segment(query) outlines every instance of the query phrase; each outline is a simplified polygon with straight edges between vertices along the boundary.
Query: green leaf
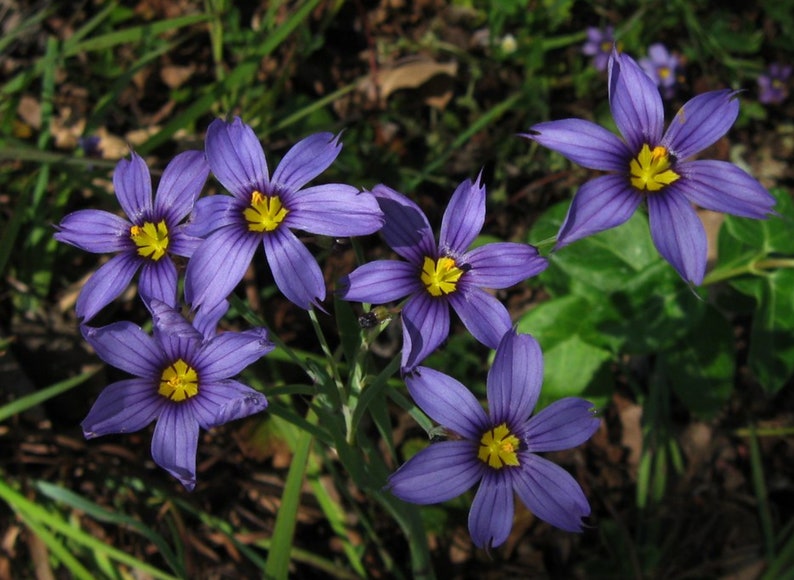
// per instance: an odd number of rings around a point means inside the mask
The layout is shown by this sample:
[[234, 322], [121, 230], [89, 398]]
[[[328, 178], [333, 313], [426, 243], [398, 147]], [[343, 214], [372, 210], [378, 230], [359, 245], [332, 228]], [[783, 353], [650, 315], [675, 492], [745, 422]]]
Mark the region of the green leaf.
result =
[[605, 406], [612, 389], [611, 375], [607, 372], [606, 364], [612, 357], [610, 351], [591, 345], [575, 335], [544, 351], [544, 380], [538, 407], [542, 408], [555, 401], [565, 397], [579, 396], [591, 401], [596, 408]]
[[661, 353], [658, 362], [658, 369], [664, 373], [669, 384], [677, 396], [692, 413], [704, 418], [710, 418], [721, 409], [730, 397], [734, 383], [735, 363], [735, 351], [732, 327], [722, 314], [710, 306], [697, 325], [678, 342], [677, 348]]
[[723, 226], [724, 232], [754, 249], [760, 254], [779, 253], [794, 254], [794, 236], [792, 236], [792, 227], [794, 223], [794, 202], [788, 192], [781, 188], [776, 188], [769, 191], [778, 200], [775, 209], [778, 215], [764, 220], [755, 220], [727, 215]]
[[794, 299], [794, 269], [780, 269], [757, 281], [756, 294], [758, 307], [754, 315], [750, 339], [749, 362], [750, 367], [764, 388], [771, 393], [779, 391], [787, 382], [794, 372]]
[[[632, 277], [661, 259], [652, 241], [646, 215], [637, 211], [634, 216], [623, 225], [577, 241], [557, 251], [551, 255], [549, 268], [539, 277], [553, 295], [572, 293], [587, 297], [592, 303], [601, 300], [604, 294], [624, 288]], [[568, 202], [554, 206], [544, 213], [533, 228], [530, 236], [530, 240], [542, 240], [556, 235], [568, 209]]]

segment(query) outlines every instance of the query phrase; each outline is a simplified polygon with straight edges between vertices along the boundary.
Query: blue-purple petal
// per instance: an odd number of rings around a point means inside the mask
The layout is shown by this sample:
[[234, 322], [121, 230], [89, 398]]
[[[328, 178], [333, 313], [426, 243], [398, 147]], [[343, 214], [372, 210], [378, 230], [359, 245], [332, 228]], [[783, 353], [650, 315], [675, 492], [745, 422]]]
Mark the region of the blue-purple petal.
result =
[[269, 175], [264, 152], [261, 144], [250, 126], [242, 122], [238, 116], [230, 124], [220, 119], [215, 119], [210, 125], [207, 131], [205, 150], [211, 171], [222, 185], [237, 198], [248, 203], [253, 192], [269, 193]]
[[586, 168], [607, 171], [626, 172], [632, 153], [626, 143], [610, 131], [590, 121], [579, 119], [565, 119], [536, 124], [530, 128], [530, 132], [521, 136], [535, 141], [541, 145], [559, 153], [568, 159]]
[[582, 518], [590, 515], [590, 506], [580, 486], [567, 471], [546, 459], [528, 452], [519, 453], [520, 468], [510, 471], [514, 489], [521, 500], [535, 516], [565, 531], [574, 532], [582, 532]]
[[213, 306], [204, 307], [197, 310], [193, 322], [193, 326], [200, 332], [204, 339], [208, 339], [214, 336], [217, 332], [217, 327], [221, 319], [227, 312], [230, 305], [227, 300], [223, 300]]
[[187, 302], [195, 308], [207, 306], [211, 308], [228, 297], [243, 277], [259, 244], [260, 237], [253, 235], [242, 229], [230, 226], [216, 231], [198, 247], [189, 261], [185, 275], [185, 297]]
[[403, 308], [401, 316], [403, 327], [403, 341], [401, 367], [404, 372], [412, 370], [437, 348], [448, 337], [450, 321], [448, 301], [440, 298], [433, 298], [424, 290], [410, 298]]
[[296, 191], [327, 169], [340, 153], [342, 147], [338, 136], [325, 132], [311, 135], [296, 143], [285, 155], [274, 172], [271, 182], [275, 192], [284, 191]]
[[475, 239], [482, 229], [485, 218], [485, 201], [486, 191], [479, 178], [475, 181], [466, 180], [457, 187], [443, 215], [439, 239], [439, 250], [441, 254], [459, 255], [465, 252]]
[[264, 410], [268, 404], [265, 396], [251, 388], [235, 380], [227, 379], [228, 380], [208, 382], [202, 381], [199, 396], [194, 397], [190, 402], [194, 416], [202, 428], [208, 429], [239, 419], [246, 417]]
[[506, 541], [512, 528], [514, 513], [514, 493], [509, 477], [504, 473], [486, 469], [471, 506], [468, 521], [469, 530], [473, 543], [480, 548], [497, 547]]
[[191, 236], [203, 238], [223, 227], [232, 226], [246, 227], [244, 223], [243, 214], [248, 202], [244, 203], [237, 199], [226, 195], [212, 195], [198, 200], [195, 205], [190, 219], [185, 228], [185, 233]]
[[683, 160], [701, 151], [714, 143], [727, 132], [736, 120], [739, 110], [739, 103], [736, 97], [736, 91], [726, 89], [704, 93], [696, 96], [683, 105], [671, 122], [661, 142], [678, 160]]
[[644, 143], [654, 147], [661, 140], [664, 124], [664, 111], [662, 98], [655, 83], [632, 58], [625, 54], [613, 51], [609, 67], [609, 103], [614, 120], [632, 152], [639, 152]]
[[382, 304], [396, 300], [415, 292], [423, 291], [417, 266], [407, 262], [394, 260], [379, 260], [362, 264], [339, 282], [341, 296], [347, 301], [365, 302], [375, 304]]
[[180, 222], [190, 213], [206, 182], [209, 172], [209, 166], [204, 152], [192, 150], [183, 152], [175, 156], [165, 169], [158, 185], [154, 203], [154, 207], [157, 221], [164, 218], [167, 223], [174, 225]]
[[449, 295], [448, 299], [450, 304], [469, 332], [480, 342], [490, 348], [495, 349], [506, 332], [510, 330], [512, 322], [505, 306], [496, 298], [484, 290], [473, 286], [464, 287], [460, 284], [457, 291]]
[[171, 230], [169, 237], [168, 253], [174, 255], [190, 258], [198, 247], [204, 240], [201, 238], [192, 236], [187, 234], [185, 225], [179, 225]]
[[127, 433], [140, 430], [156, 419], [167, 400], [157, 394], [156, 384], [151, 380], [137, 378], [120, 381], [109, 385], [101, 392], [81, 425], [86, 439], [113, 433]]
[[487, 395], [491, 420], [493, 424], [507, 423], [513, 430], [520, 431], [523, 427], [533, 410], [540, 394], [543, 377], [543, 360], [539, 343], [529, 334], [518, 334], [512, 330], [505, 334], [497, 348], [495, 357], [487, 378]]
[[488, 419], [479, 402], [469, 389], [452, 377], [428, 367], [419, 367], [405, 377], [405, 383], [412, 398], [421, 409], [432, 419], [444, 427], [470, 440], [477, 442], [488, 427]]
[[169, 360], [187, 356], [188, 353], [192, 354], [201, 344], [204, 338], [200, 331], [184, 318], [181, 313], [176, 307], [158, 299], [151, 299], [147, 304], [152, 314], [154, 338], [163, 346]]
[[371, 234], [381, 229], [384, 222], [384, 217], [374, 196], [368, 192], [363, 192], [352, 186], [341, 184], [325, 184], [304, 189], [292, 194], [285, 194], [282, 201], [290, 210], [283, 223], [284, 226], [316, 234], [340, 237], [357, 236]]
[[467, 284], [483, 288], [500, 289], [507, 288], [538, 274], [545, 270], [548, 265], [548, 260], [540, 255], [535, 247], [527, 244], [508, 242], [499, 242], [484, 245], [474, 249], [463, 257], [463, 261], [471, 267], [465, 277]]
[[133, 151], [130, 160], [121, 159], [116, 166], [113, 176], [113, 183], [116, 196], [123, 210], [131, 221], [136, 224], [140, 224], [145, 219], [150, 219], [153, 212], [152, 187], [150, 173], [145, 161]]
[[141, 268], [141, 273], [139, 279], [139, 292], [142, 297], [158, 299], [171, 306], [176, 306], [177, 300], [177, 271], [175, 266], [171, 259], [165, 256], [159, 260], [155, 261], [149, 259], [145, 259]]
[[176, 478], [190, 491], [194, 489], [196, 482], [196, 458], [199, 430], [199, 425], [192, 412], [190, 405], [178, 404], [170, 404], [164, 406], [156, 424], [152, 440], [152, 456], [156, 464], [163, 468]]
[[671, 184], [692, 202], [703, 208], [743, 217], [762, 219], [773, 213], [776, 200], [758, 181], [743, 170], [731, 163], [713, 160], [699, 160], [679, 164], [676, 169], [683, 178]]
[[600, 419], [594, 415], [592, 403], [580, 398], [569, 397], [556, 401], [531, 418], [524, 433], [528, 452], [549, 452], [565, 450], [580, 445], [589, 439], [600, 426]]
[[213, 382], [232, 377], [263, 356], [272, 351], [275, 345], [269, 340], [266, 328], [253, 328], [242, 332], [225, 332], [217, 335], [204, 344], [193, 360], [202, 381]]
[[288, 228], [280, 227], [264, 237], [263, 241], [266, 257], [271, 269], [276, 284], [283, 294], [292, 302], [298, 306], [308, 310], [314, 305], [319, 306], [324, 299], [326, 293], [325, 282], [320, 268], [315, 259], [304, 245]]
[[437, 249], [433, 232], [425, 215], [415, 203], [402, 194], [384, 185], [377, 185], [372, 190], [385, 217], [385, 222], [383, 227], [380, 231], [388, 245], [400, 256], [421, 267], [424, 257], [437, 257]]
[[65, 216], [57, 227], [57, 231], [53, 237], [60, 242], [67, 243], [86, 251], [94, 253], [106, 253], [122, 251], [133, 248], [134, 244], [130, 237], [130, 229], [132, 224], [125, 219], [105, 211], [92, 209], [74, 211]]
[[81, 329], [84, 337], [94, 349], [99, 357], [108, 364], [138, 377], [155, 381], [159, 380], [161, 371], [166, 363], [166, 358], [165, 354], [156, 342], [138, 326], [128, 321], [120, 321], [106, 326], [96, 328], [83, 325]]
[[610, 174], [597, 177], [583, 184], [576, 193], [558, 234], [556, 248], [561, 248], [577, 240], [620, 225], [630, 218], [642, 201], [643, 197], [639, 192], [629, 185], [627, 178], [623, 175]]
[[84, 323], [90, 321], [95, 315], [127, 289], [135, 273], [141, 265], [141, 258], [133, 252], [126, 252], [115, 256], [97, 270], [89, 279], [82, 288], [76, 302], [76, 315]]
[[444, 441], [432, 444], [419, 452], [389, 477], [388, 488], [397, 497], [405, 501], [423, 505], [444, 502], [463, 494], [479, 480], [485, 470], [485, 464], [477, 459], [477, 445], [469, 441]]
[[652, 195], [648, 197], [648, 206], [650, 227], [653, 240], [660, 254], [672, 265], [685, 281], [697, 285], [701, 283], [705, 274], [707, 255], [707, 241], [704, 228], [694, 209], [684, 195], [672, 186], [668, 186], [661, 195]]

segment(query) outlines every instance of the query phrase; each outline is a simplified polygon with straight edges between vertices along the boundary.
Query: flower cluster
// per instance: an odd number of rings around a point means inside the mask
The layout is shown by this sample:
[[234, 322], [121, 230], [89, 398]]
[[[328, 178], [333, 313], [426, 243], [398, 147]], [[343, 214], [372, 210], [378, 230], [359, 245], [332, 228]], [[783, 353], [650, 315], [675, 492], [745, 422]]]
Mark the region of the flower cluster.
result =
[[[442, 502], [463, 494], [477, 484], [468, 524], [475, 545], [487, 548], [505, 543], [512, 525], [515, 494], [539, 518], [566, 531], [580, 531], [591, 510], [583, 490], [569, 473], [537, 454], [568, 449], [586, 442], [600, 426], [590, 402], [577, 398], [561, 399], [532, 416], [542, 387], [543, 359], [536, 339], [514, 331], [508, 310], [491, 291], [508, 288], [542, 272], [549, 263], [533, 245], [512, 242], [476, 243], [485, 221], [486, 190], [479, 177], [459, 184], [445, 209], [437, 238], [423, 210], [405, 195], [381, 183], [368, 191], [342, 183], [308, 185], [334, 162], [342, 149], [338, 136], [316, 133], [293, 145], [271, 175], [263, 149], [252, 128], [238, 119], [213, 121], [207, 131], [205, 150], [180, 153], [167, 165], [153, 197], [149, 169], [138, 154], [118, 163], [112, 181], [125, 218], [100, 210], [80, 210], [63, 218], [55, 238], [93, 253], [116, 253], [85, 285], [76, 303], [83, 334], [102, 359], [134, 377], [111, 384], [100, 394], [82, 425], [86, 437], [139, 430], [156, 420], [152, 442], [153, 459], [189, 489], [195, 487], [198, 432], [266, 409], [266, 397], [233, 378], [275, 347], [265, 328], [219, 333], [217, 328], [228, 307], [228, 298], [243, 277], [260, 244], [278, 290], [302, 310], [321, 309], [327, 291], [321, 268], [296, 232], [339, 238], [379, 233], [398, 258], [363, 263], [339, 281], [338, 294], [345, 300], [379, 305], [396, 302], [402, 325], [401, 372], [414, 403], [447, 432], [445, 440], [428, 445], [389, 476], [387, 486], [396, 497], [418, 504]], [[774, 199], [756, 180], [730, 162], [690, 159], [724, 136], [737, 117], [739, 105], [733, 90], [710, 91], [686, 102], [665, 131], [661, 90], [672, 88], [679, 63], [660, 45], [651, 46], [650, 58], [640, 64], [617, 49], [610, 29], [600, 34], [590, 31], [585, 51], [608, 68], [609, 105], [621, 137], [587, 120], [569, 119], [535, 124], [525, 136], [585, 167], [607, 173], [582, 184], [558, 233], [555, 250], [628, 220], [643, 202], [647, 204], [652, 238], [662, 256], [691, 284], [701, 284], [706, 268], [706, 236], [693, 205], [751, 218], [763, 218], [773, 212]], [[464, 384], [421, 363], [447, 340], [452, 309], [474, 338], [497, 353], [487, 377], [488, 413]], [[92, 319], [126, 289], [139, 270], [138, 290], [152, 317], [152, 336], [131, 322], [116, 322], [103, 327], [88, 326]], [[180, 271], [172, 255], [188, 260], [184, 273], [184, 302], [192, 310], [192, 321], [183, 316], [178, 293]], [[210, 172], [228, 192], [198, 199]]]
[[[82, 288], [75, 307], [85, 337], [103, 360], [136, 377], [109, 385], [100, 395], [83, 423], [86, 437], [139, 430], [156, 419], [151, 453], [155, 461], [191, 490], [194, 486], [198, 427], [207, 429], [263, 410], [268, 405], [264, 396], [231, 378], [274, 348], [264, 328], [216, 334], [216, 326], [228, 308], [227, 298], [242, 277], [257, 246], [262, 243], [277, 286], [297, 305], [307, 309], [325, 299], [325, 286], [318, 264], [290, 228], [323, 235], [346, 236], [372, 233], [380, 229], [384, 218], [373, 196], [348, 185], [334, 184], [303, 187], [333, 163], [341, 148], [336, 138], [326, 133], [314, 134], [293, 147], [270, 178], [263, 150], [251, 128], [237, 118], [230, 123], [217, 119], [208, 129], [206, 151], [188, 151], [177, 155], [165, 169], [153, 200], [149, 169], [138, 154], [118, 163], [113, 176], [114, 190], [127, 219], [101, 210], [80, 210], [64, 217], [54, 238], [94, 253], [118, 252], [99, 269]], [[138, 290], [153, 318], [153, 337], [131, 322], [118, 322], [98, 329], [87, 324], [126, 289], [137, 271], [141, 271]], [[185, 279], [185, 298], [196, 312], [192, 324], [179, 314], [178, 271], [171, 255], [189, 258]], [[197, 201], [210, 172], [233, 194], [210, 196]]]
[[[639, 59], [638, 63], [660, 90], [664, 98], [668, 99], [674, 97], [683, 69], [683, 63], [681, 58], [676, 54], [672, 52], [662, 43], [654, 43], [648, 47], [648, 56]], [[587, 39], [581, 48], [582, 53], [588, 56], [592, 56], [592, 66], [599, 71], [606, 71], [613, 51], [622, 52], [622, 43], [616, 41], [614, 27], [608, 26], [603, 29], [595, 27], [588, 27], [586, 31]]]

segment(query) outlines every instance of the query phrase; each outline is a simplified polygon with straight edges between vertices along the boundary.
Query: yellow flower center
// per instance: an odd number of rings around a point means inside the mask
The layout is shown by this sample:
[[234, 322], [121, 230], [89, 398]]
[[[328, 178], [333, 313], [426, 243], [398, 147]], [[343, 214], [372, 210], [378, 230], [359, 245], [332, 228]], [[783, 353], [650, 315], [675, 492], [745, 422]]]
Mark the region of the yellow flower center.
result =
[[638, 156], [630, 161], [631, 184], [638, 189], [653, 192], [658, 191], [677, 180], [681, 177], [670, 168], [670, 157], [666, 148], [662, 146], [656, 146], [652, 151], [648, 144], [644, 144]]
[[198, 384], [198, 376], [195, 370], [180, 358], [162, 372], [158, 393], [159, 394], [176, 402], [180, 402], [190, 398], [198, 394], [199, 389]]
[[427, 290], [432, 296], [437, 297], [443, 294], [450, 294], [456, 290], [456, 286], [464, 271], [457, 267], [454, 259], [447, 257], [442, 257], [437, 260], [425, 256], [420, 278]]
[[277, 195], [273, 196], [267, 196], [258, 191], [253, 191], [251, 198], [251, 205], [243, 211], [244, 216], [248, 224], [249, 231], [256, 232], [269, 232], [275, 230], [283, 221], [290, 211], [282, 205], [280, 198]]
[[495, 469], [500, 469], [505, 466], [519, 466], [519, 462], [517, 454], [520, 443], [519, 439], [514, 435], [510, 431], [506, 424], [502, 423], [496, 427], [484, 433], [480, 441], [480, 446], [478, 452], [478, 458], [485, 463]]
[[137, 247], [137, 252], [140, 256], [149, 258], [156, 261], [162, 258], [165, 254], [169, 244], [168, 231], [165, 221], [160, 221], [159, 223], [145, 222], [142, 226], [134, 225], [130, 228], [130, 237]]
[[660, 79], [662, 80], [666, 80], [671, 74], [671, 69], [665, 66], [666, 67], [662, 67], [658, 68], [657, 73], [658, 74]]

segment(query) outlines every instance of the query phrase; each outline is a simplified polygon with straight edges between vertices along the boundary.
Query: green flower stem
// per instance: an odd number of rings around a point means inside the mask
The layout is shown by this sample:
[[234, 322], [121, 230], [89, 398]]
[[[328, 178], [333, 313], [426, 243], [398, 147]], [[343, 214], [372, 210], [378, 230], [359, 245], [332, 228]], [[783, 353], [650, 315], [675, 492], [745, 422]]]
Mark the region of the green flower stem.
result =
[[784, 268], [794, 268], [794, 259], [790, 258], [763, 258], [738, 267], [726, 269], [716, 269], [706, 275], [701, 285], [706, 286], [734, 278], [740, 277], [746, 275], [761, 275], [767, 271]]
[[[316, 312], [313, 307], [308, 312], [314, 330], [331, 371], [336, 388], [338, 403], [343, 413], [345, 421], [346, 433], [350, 432], [352, 417], [352, 412], [349, 405], [349, 397], [346, 388], [339, 372], [339, 362], [331, 351], [318, 320]], [[329, 395], [333, 396], [333, 394], [329, 392]]]

